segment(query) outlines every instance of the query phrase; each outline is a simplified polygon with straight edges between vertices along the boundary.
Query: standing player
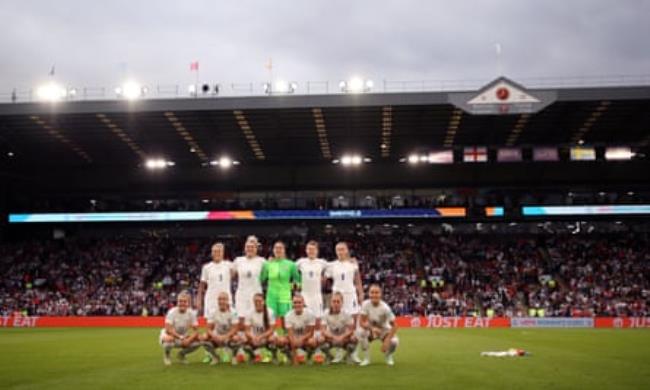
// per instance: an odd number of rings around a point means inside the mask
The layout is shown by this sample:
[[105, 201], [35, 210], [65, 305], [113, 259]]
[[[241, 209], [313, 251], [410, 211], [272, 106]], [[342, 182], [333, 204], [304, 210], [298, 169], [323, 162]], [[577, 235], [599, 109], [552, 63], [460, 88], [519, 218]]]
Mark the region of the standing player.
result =
[[325, 275], [333, 280], [332, 292], [338, 292], [342, 294], [343, 300], [343, 310], [353, 316], [356, 322], [359, 311], [359, 302], [363, 301], [364, 296], [360, 273], [358, 264], [355, 259], [351, 258], [347, 243], [343, 242], [338, 242], [335, 248], [337, 260], [330, 262], [326, 270]]
[[[262, 348], [269, 348], [275, 354], [277, 347], [283, 347], [283, 340], [276, 338], [274, 331], [275, 318], [273, 312], [267, 307], [262, 293], [256, 293], [253, 298], [254, 308], [246, 317], [244, 331], [247, 349], [255, 355], [255, 361], [260, 361]], [[237, 354], [241, 357], [241, 352]]]
[[227, 351], [227, 356], [232, 357], [232, 348], [238, 346], [241, 341], [237, 334], [239, 330], [239, 319], [236, 313], [231, 309], [230, 302], [230, 296], [225, 292], [221, 292], [218, 296], [218, 309], [213, 312], [207, 319], [207, 332], [201, 339], [206, 350], [210, 354], [213, 359], [212, 364], [218, 363], [218, 357], [215, 352], [215, 348], [222, 348]]
[[177, 296], [177, 305], [168, 311], [165, 318], [165, 327], [161, 330], [159, 341], [164, 351], [164, 365], [171, 365], [170, 355], [172, 348], [181, 348], [178, 354], [179, 361], [187, 364], [186, 355], [194, 351], [200, 346], [198, 330], [198, 319], [195, 311], [190, 308], [191, 295], [188, 292], [184, 291]]
[[258, 239], [254, 236], [249, 236], [246, 241], [244, 249], [245, 256], [238, 257], [234, 260], [233, 267], [237, 274], [238, 284], [235, 296], [235, 310], [240, 317], [240, 326], [243, 326], [245, 318], [253, 311], [253, 299], [254, 295], [262, 292], [262, 288], [259, 277], [265, 260], [261, 257], [257, 255], [258, 251], [259, 243]]
[[287, 345], [290, 350], [293, 364], [304, 363], [304, 354], [301, 358], [297, 353], [298, 349], [306, 350], [308, 354], [312, 353], [316, 347], [316, 341], [314, 334], [315, 323], [316, 319], [314, 315], [309, 309], [305, 308], [305, 303], [304, 298], [300, 295], [293, 296], [293, 309], [286, 314], [286, 324], [287, 334], [286, 339], [282, 343]]
[[[225, 247], [223, 243], [217, 242], [211, 246], [211, 253], [212, 261], [203, 265], [198, 291], [197, 308], [199, 312], [203, 309], [205, 318], [210, 319], [217, 310], [217, 297], [222, 293], [227, 294], [229, 305], [232, 305], [231, 292], [231, 277], [233, 272], [233, 263], [224, 259]], [[211, 355], [207, 354], [204, 359], [204, 363], [209, 363], [211, 359]]]
[[[323, 340], [323, 348], [328, 356], [332, 359], [332, 363], [339, 363], [344, 359], [343, 350], [347, 352], [348, 362], [352, 362], [352, 355], [357, 345], [357, 341], [354, 335], [354, 318], [349, 314], [342, 310], [343, 300], [343, 296], [339, 291], [332, 294], [329, 308], [324, 315], [324, 328], [322, 332]], [[332, 348], [339, 348], [336, 356], [332, 357], [330, 350]]]
[[273, 258], [264, 263], [260, 276], [260, 283], [268, 282], [268, 286], [266, 294], [266, 304], [273, 312], [275, 316], [280, 318], [281, 322], [281, 327], [285, 329], [284, 317], [291, 309], [291, 296], [293, 283], [300, 283], [300, 277], [296, 265], [294, 262], [286, 258], [286, 251], [285, 244], [280, 241], [276, 241], [273, 247]]
[[323, 314], [322, 281], [324, 272], [327, 266], [327, 262], [324, 259], [318, 258], [318, 242], [311, 240], [306, 245], [306, 251], [307, 257], [300, 258], [295, 264], [300, 272], [301, 278], [301, 294], [304, 299], [305, 305], [316, 317], [316, 330], [320, 330], [320, 320]]
[[385, 354], [386, 363], [391, 366], [394, 365], [393, 355], [399, 343], [398, 337], [396, 335], [395, 316], [390, 308], [382, 299], [382, 291], [380, 285], [372, 284], [369, 289], [369, 293], [370, 299], [363, 302], [360, 312], [359, 328], [357, 330], [357, 335], [361, 348], [364, 353], [364, 360], [360, 363], [361, 367], [370, 364], [369, 353], [369, 343], [375, 340], [382, 341], [381, 351]]

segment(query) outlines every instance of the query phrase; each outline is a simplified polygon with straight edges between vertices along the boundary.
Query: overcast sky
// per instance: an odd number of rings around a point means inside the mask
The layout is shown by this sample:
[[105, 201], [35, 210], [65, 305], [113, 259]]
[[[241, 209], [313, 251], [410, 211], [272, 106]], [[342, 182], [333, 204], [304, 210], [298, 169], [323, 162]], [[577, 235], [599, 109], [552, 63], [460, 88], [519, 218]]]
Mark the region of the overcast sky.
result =
[[199, 60], [201, 79], [224, 82], [262, 81], [269, 77], [264, 65], [272, 57], [275, 77], [300, 81], [341, 80], [354, 73], [375, 79], [408, 80], [490, 79], [497, 74], [496, 43], [501, 43], [504, 73], [513, 77], [638, 74], [650, 74], [650, 0], [607, 1], [603, 0], [533, 0], [375, 1], [334, 0], [270, 1], [237, 0], [185, 1], [99, 1], [81, 0], [29, 1], [3, 0], [0, 4], [2, 31], [0, 35], [0, 92], [6, 92], [13, 87], [28, 88], [46, 80], [52, 64], [56, 65], [56, 79], [63, 84], [78, 86], [115, 86], [128, 75], [148, 84], [187, 84], [195, 78], [188, 69], [190, 61]]

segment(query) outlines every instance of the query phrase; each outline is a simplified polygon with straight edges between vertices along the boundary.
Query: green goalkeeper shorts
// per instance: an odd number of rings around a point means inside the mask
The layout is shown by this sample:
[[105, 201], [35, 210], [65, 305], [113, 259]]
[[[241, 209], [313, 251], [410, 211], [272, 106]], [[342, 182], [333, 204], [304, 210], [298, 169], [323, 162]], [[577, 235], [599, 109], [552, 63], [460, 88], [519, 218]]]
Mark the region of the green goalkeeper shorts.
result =
[[283, 302], [276, 298], [267, 296], [266, 303], [267, 307], [271, 309], [276, 317], [284, 317], [292, 308], [291, 302]]

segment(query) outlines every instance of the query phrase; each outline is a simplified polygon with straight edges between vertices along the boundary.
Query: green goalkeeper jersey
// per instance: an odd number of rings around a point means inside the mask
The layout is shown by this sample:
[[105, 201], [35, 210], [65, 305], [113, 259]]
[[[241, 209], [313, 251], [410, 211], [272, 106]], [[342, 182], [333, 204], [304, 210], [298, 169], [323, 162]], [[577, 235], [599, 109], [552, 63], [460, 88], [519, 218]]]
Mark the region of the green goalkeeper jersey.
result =
[[286, 259], [273, 259], [264, 263], [260, 275], [260, 280], [263, 284], [266, 280], [268, 282], [267, 295], [267, 299], [275, 300], [282, 303], [291, 303], [291, 295], [293, 283], [300, 283], [300, 276], [297, 267], [293, 261]]

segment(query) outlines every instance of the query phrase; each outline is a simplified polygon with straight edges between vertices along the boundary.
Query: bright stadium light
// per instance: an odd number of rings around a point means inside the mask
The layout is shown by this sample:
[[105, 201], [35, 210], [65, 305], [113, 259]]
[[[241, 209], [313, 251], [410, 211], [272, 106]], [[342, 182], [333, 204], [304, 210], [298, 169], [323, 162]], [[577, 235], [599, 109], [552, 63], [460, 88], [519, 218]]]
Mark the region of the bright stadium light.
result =
[[274, 94], [290, 94], [294, 93], [298, 86], [296, 82], [289, 82], [281, 80], [272, 83], [265, 83], [263, 87], [264, 87], [264, 92], [269, 95]]
[[632, 151], [630, 147], [607, 147], [605, 150], [605, 159], [609, 161], [610, 160], [630, 160], [636, 155]]
[[371, 80], [365, 79], [358, 77], [354, 77], [347, 81], [340, 81], [339, 86], [340, 90], [345, 93], [360, 93], [367, 92], [371, 91], [374, 86], [374, 82]]
[[134, 100], [145, 95], [148, 91], [148, 89], [142, 86], [138, 83], [131, 80], [126, 82], [121, 86], [120, 86], [115, 89], [115, 93], [120, 97], [130, 100]]
[[221, 157], [219, 160], [219, 166], [222, 168], [226, 169], [231, 167], [232, 165], [232, 161], [230, 158], [226, 157]]
[[235, 165], [239, 165], [241, 163], [240, 162], [236, 160], [232, 160], [229, 156], [223, 156], [218, 159], [210, 161], [210, 165], [213, 166], [218, 166], [223, 169], [228, 169]]
[[419, 156], [416, 154], [412, 154], [408, 156], [408, 162], [411, 164], [417, 164], [419, 161]]
[[335, 164], [340, 164], [344, 166], [358, 166], [364, 163], [368, 163], [372, 161], [371, 160], [370, 158], [359, 156], [361, 155], [345, 155], [340, 158], [341, 159], [336, 159], [332, 161]]
[[36, 93], [38, 99], [44, 101], [48, 101], [53, 102], [58, 101], [64, 99], [67, 95], [67, 90], [56, 83], [51, 82], [41, 86], [37, 88]]
[[145, 161], [145, 167], [150, 170], [159, 170], [164, 169], [171, 166], [173, 166], [176, 164], [172, 161], [167, 160], [160, 158], [152, 158]]

